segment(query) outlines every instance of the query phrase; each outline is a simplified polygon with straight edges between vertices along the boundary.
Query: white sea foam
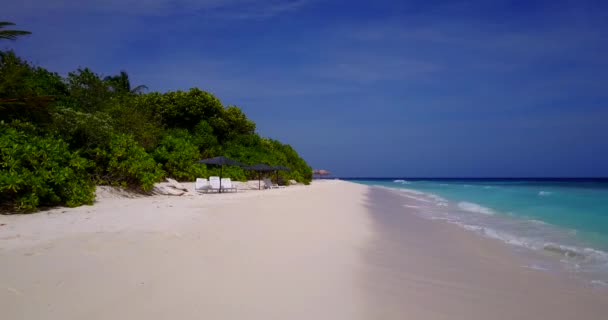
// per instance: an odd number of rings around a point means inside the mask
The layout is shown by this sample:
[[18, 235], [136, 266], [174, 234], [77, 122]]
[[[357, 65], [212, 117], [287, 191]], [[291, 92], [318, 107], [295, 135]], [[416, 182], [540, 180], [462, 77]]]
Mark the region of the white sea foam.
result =
[[405, 180], [399, 179], [392, 181], [395, 183], [407, 184], [411, 184], [411, 182]]
[[[522, 217], [514, 213], [501, 212], [500, 214], [492, 209], [473, 202], [457, 202], [453, 203], [437, 195], [416, 190], [395, 187], [391, 189], [395, 193], [418, 202], [405, 205], [405, 207], [417, 208], [411, 212], [425, 218], [456, 224], [465, 229], [485, 237], [496, 239], [504, 243], [528, 250], [553, 254], [555, 263], [559, 264], [559, 268], [582, 275], [586, 278], [608, 283], [608, 253], [603, 251], [587, 247], [576, 237], [576, 231], [557, 227], [543, 221]], [[525, 267], [540, 270], [552, 270], [553, 265], [538, 265], [530, 264]], [[539, 196], [550, 196], [551, 192], [544, 190], [537, 190]]]
[[400, 191], [404, 193], [408, 193], [418, 195], [427, 195], [427, 193], [411, 189], [400, 189]]
[[433, 194], [410, 189], [400, 189], [402, 196], [419, 201], [427, 203], [433, 203], [437, 206], [446, 207], [448, 206], [448, 200], [437, 195]]
[[548, 225], [547, 223], [539, 220], [531, 219], [527, 221], [529, 221], [530, 222], [537, 225]]
[[495, 213], [492, 209], [485, 207], [482, 206], [475, 203], [467, 202], [458, 202], [458, 207], [463, 210], [476, 213], [480, 213], [489, 215], [493, 215]]
[[547, 271], [549, 269], [535, 264], [530, 264], [532, 265], [521, 266], [528, 269], [543, 271]]
[[462, 227], [467, 230], [471, 231], [480, 232], [480, 233], [483, 232], [484, 228], [479, 226], [463, 224], [461, 223], [455, 222], [453, 223], [459, 225]]
[[437, 195], [433, 194], [426, 194], [426, 196], [437, 202], [447, 202], [447, 199], [445, 199]]
[[584, 256], [580, 251], [580, 250], [574, 247], [563, 245], [558, 244], [549, 242], [544, 244], [543, 247], [544, 250], [553, 253], [565, 256], [567, 258], [583, 258]]
[[[591, 248], [582, 248], [574, 246], [569, 246], [561, 244], [551, 243], [545, 243], [542, 248], [544, 250], [556, 254], [560, 255], [567, 258], [564, 262], [572, 262], [568, 260], [568, 259], [578, 261], [582, 263], [591, 263], [591, 264], [608, 266], [608, 253], [603, 251]], [[581, 268], [577, 261], [574, 265], [576, 269]]]
[[600, 280], [592, 280], [591, 283], [593, 285], [601, 287], [605, 287], [608, 286], [608, 282]]
[[403, 196], [407, 197], [408, 198], [423, 202], [431, 203], [432, 201], [422, 197], [413, 196], [413, 195], [404, 194]]
[[536, 246], [534, 244], [534, 240], [522, 237], [519, 237], [509, 233], [482, 226], [468, 224], [456, 221], [448, 221], [452, 223], [460, 226], [467, 230], [472, 231], [487, 237], [499, 240], [505, 243], [513, 245], [530, 249], [536, 249]]

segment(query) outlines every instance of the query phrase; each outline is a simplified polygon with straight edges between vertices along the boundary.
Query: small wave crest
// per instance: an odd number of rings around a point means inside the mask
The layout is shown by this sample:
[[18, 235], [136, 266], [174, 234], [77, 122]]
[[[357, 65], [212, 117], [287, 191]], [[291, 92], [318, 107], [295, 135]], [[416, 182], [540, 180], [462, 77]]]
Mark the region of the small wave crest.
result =
[[395, 183], [407, 184], [411, 184], [411, 182], [405, 180], [399, 179], [392, 181]]
[[489, 215], [493, 215], [495, 213], [492, 209], [485, 207], [482, 206], [475, 203], [467, 202], [459, 202], [458, 205], [459, 208], [465, 211], [473, 212], [476, 213], [480, 213]]
[[402, 196], [419, 201], [428, 203], [432, 203], [438, 206], [447, 207], [448, 205], [448, 200], [437, 195], [433, 194], [410, 189], [401, 189]]
[[425, 198], [421, 197], [414, 196], [412, 195], [404, 194], [403, 196], [408, 198], [423, 202], [430, 203], [431, 203], [431, 201]]
[[463, 223], [456, 221], [447, 221], [453, 223], [462, 227], [467, 230], [472, 231], [487, 237], [499, 240], [508, 244], [509, 244], [530, 249], [534, 249], [534, 247], [531, 240], [522, 237], [518, 237], [514, 235], [509, 233], [496, 230], [491, 228], [474, 225]]
[[546, 191], [542, 191], [542, 190], [538, 192], [538, 195], [541, 196], [548, 196], [552, 194], [552, 192]]

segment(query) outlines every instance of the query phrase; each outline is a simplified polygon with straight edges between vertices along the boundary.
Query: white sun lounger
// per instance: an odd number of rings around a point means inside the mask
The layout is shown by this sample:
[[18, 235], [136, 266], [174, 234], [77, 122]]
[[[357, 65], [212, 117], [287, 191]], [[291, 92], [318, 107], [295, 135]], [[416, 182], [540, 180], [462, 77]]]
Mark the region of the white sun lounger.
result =
[[212, 191], [220, 191], [220, 178], [217, 176], [212, 176], [210, 177], [209, 178], [209, 183]]
[[211, 186], [206, 178], [197, 178], [195, 184], [195, 192], [200, 192], [207, 193], [207, 192], [211, 191]]
[[263, 179], [265, 185], [265, 189], [269, 189], [284, 188], [284, 186], [280, 186], [277, 184], [273, 184], [270, 179], [266, 178]]
[[237, 192], [237, 188], [236, 187], [232, 185], [232, 182], [230, 178], [222, 178], [221, 181], [221, 187], [222, 191], [232, 191]]

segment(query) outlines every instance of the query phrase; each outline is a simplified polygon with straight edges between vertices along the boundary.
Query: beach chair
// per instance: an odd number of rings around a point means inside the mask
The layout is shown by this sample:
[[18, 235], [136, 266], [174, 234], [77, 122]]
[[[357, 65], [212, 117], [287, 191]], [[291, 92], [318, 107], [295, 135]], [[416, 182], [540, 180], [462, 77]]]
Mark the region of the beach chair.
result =
[[236, 187], [232, 185], [232, 182], [230, 178], [222, 178], [221, 181], [221, 187], [223, 192], [226, 191], [232, 191], [237, 192], [237, 188]]
[[264, 178], [263, 181], [264, 181], [265, 189], [273, 189], [280, 188], [280, 186], [276, 184], [273, 184], [270, 179], [266, 178]]
[[210, 177], [209, 178], [210, 190], [219, 192], [220, 190], [220, 178], [217, 176], [212, 176]]
[[211, 186], [206, 178], [197, 178], [195, 184], [195, 192], [199, 192], [206, 193], [210, 191], [211, 191]]

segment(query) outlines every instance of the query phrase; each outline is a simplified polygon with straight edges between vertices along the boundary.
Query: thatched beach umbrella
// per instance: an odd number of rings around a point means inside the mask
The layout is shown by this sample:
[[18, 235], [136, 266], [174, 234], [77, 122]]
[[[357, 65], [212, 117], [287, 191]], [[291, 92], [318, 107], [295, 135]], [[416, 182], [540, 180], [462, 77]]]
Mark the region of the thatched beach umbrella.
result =
[[225, 165], [236, 166], [245, 167], [246, 165], [235, 160], [223, 156], [219, 156], [217, 157], [209, 158], [196, 161], [198, 162], [196, 163], [200, 163], [212, 165], [219, 165], [220, 167], [220, 188], [219, 192], [221, 193], [221, 182], [223, 167]]
[[257, 163], [259, 164], [256, 164], [244, 167], [244, 168], [248, 170], [257, 171], [258, 175], [258, 185], [260, 191], [261, 189], [261, 172], [267, 172], [275, 170], [274, 167], [261, 163]]

